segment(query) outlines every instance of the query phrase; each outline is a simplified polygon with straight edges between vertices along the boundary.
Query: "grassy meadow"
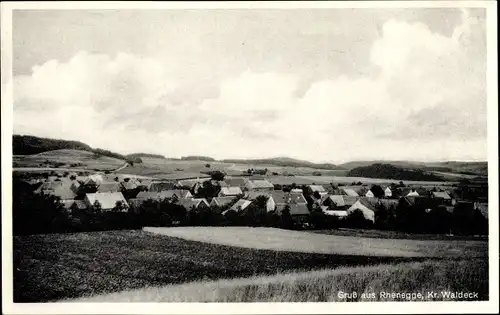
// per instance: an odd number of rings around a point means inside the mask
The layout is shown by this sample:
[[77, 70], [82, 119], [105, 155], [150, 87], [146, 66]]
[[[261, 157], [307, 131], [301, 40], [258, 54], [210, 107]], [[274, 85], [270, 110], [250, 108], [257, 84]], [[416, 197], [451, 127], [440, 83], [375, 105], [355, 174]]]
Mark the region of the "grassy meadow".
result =
[[[444, 292], [478, 292], [478, 296], [472, 300], [488, 300], [488, 266], [485, 260], [477, 259], [476, 260], [460, 261], [450, 260], [403, 263], [384, 265], [330, 269], [296, 273], [282, 273], [271, 276], [254, 276], [249, 278], [227, 279], [212, 281], [199, 281], [185, 284], [146, 288], [71, 300], [64, 300], [60, 302], [254, 302], [309, 302], [400, 301], [444, 301], [451, 300]], [[382, 293], [407, 293], [394, 296]], [[339, 292], [346, 292], [350, 295], [339, 295]], [[427, 294], [436, 291], [437, 296]]]
[[98, 232], [20, 236], [14, 236], [14, 302], [39, 302], [98, 295], [107, 293], [195, 281], [206, 281], [274, 274], [293, 271], [308, 271], [325, 268], [404, 262], [414, 260], [407, 257], [386, 257], [339, 254], [306, 253], [253, 249], [204, 243], [139, 231], [108, 231]]
[[168, 228], [156, 227], [146, 227], [142, 230], [153, 233], [194, 241], [256, 249], [266, 250], [300, 252], [342, 255], [347, 255], [397, 257], [475, 257], [487, 257], [488, 243], [482, 240], [419, 240], [411, 239], [367, 238], [352, 236], [329, 235], [323, 234], [279, 229], [275, 228], [251, 227], [172, 227]]
[[[480, 289], [485, 293], [486, 269], [486, 242], [469, 242], [439, 241], [423, 242], [408, 240], [359, 239], [366, 245], [357, 244], [355, 238], [271, 229], [267, 233], [261, 229], [255, 229], [255, 234], [244, 228], [229, 228], [225, 233], [215, 233], [230, 239], [240, 239], [231, 246], [217, 244], [213, 238], [202, 242], [137, 230], [19, 236], [14, 236], [14, 302], [38, 302], [91, 297], [123, 291], [139, 292], [137, 298], [155, 300], [168, 298], [140, 292], [163, 292], [165, 285], [180, 285], [171, 290], [184, 290], [186, 283], [197, 282], [203, 300], [209, 298], [209, 291], [201, 291], [200, 283], [222, 287], [222, 293], [213, 295], [211, 299], [225, 301], [278, 300], [317, 300], [316, 292], [355, 285], [360, 290], [377, 285], [383, 288], [414, 288], [406, 283], [424, 287], [431, 284], [432, 274], [443, 278], [443, 282], [432, 284], [439, 287]], [[451, 270], [458, 267], [466, 269], [463, 265], [470, 266], [475, 260], [479, 266], [451, 276]], [[199, 295], [179, 294], [177, 299], [198, 299]], [[184, 228], [184, 234], [189, 230], [199, 241], [200, 235], [194, 229]], [[284, 295], [273, 296], [276, 286], [283, 289]], [[331, 300], [331, 296], [325, 292], [319, 300]], [[195, 228], [213, 233], [216, 228]], [[283, 274], [294, 273], [289, 280]], [[308, 251], [304, 246], [306, 240], [310, 244]], [[458, 262], [466, 256], [467, 263]], [[309, 292], [303, 297], [300, 292]], [[292, 238], [284, 241], [283, 236]], [[415, 264], [425, 261], [424, 265]], [[250, 278], [241, 280], [229, 279]]]
[[[53, 167], [55, 164], [60, 163], [65, 164], [58, 167], [62, 168], [69, 168], [93, 170], [113, 170], [118, 168], [124, 164], [125, 161], [105, 156], [97, 157], [91, 152], [79, 150], [60, 149], [60, 150], [49, 151], [32, 155], [17, 155], [13, 156], [13, 161], [14, 167], [27, 168], [32, 168]], [[71, 167], [72, 164], [78, 166]]]

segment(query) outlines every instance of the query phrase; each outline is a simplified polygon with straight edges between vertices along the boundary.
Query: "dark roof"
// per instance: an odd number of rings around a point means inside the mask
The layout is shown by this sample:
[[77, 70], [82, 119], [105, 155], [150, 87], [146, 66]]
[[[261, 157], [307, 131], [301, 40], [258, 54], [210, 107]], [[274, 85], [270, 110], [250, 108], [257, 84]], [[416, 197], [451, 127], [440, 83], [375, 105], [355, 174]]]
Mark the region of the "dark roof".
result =
[[148, 186], [148, 191], [157, 192], [163, 191], [172, 190], [176, 188], [176, 183], [174, 182], [151, 182]]

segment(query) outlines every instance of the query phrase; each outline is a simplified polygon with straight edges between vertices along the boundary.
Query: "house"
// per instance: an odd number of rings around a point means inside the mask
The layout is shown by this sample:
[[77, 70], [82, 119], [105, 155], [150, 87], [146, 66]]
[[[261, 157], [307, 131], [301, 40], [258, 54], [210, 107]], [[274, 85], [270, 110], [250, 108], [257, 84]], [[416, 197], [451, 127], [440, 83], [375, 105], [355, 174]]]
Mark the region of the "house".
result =
[[166, 190], [168, 191], [152, 192], [146, 191], [142, 191], [137, 194], [136, 199], [143, 199], [141, 200], [151, 199], [158, 200], [167, 198], [170, 199], [189, 199], [193, 197], [189, 190]]
[[244, 211], [252, 202], [248, 200], [242, 199], [238, 200], [230, 209], [221, 213], [224, 214], [229, 210], [233, 211], [238, 212]]
[[261, 192], [252, 191], [246, 193], [245, 196], [248, 200], [254, 201], [260, 196], [265, 196], [268, 198], [266, 204], [266, 208], [267, 212], [276, 210], [277, 207], [284, 206], [287, 204], [298, 204], [307, 205], [307, 202], [304, 197], [302, 193], [288, 193], [283, 191]]
[[71, 211], [73, 206], [74, 203], [75, 205], [77, 210], [83, 210], [87, 209], [87, 205], [84, 200], [61, 200], [61, 204], [63, 205], [66, 210]]
[[99, 192], [95, 193], [87, 193], [85, 196], [84, 201], [88, 207], [93, 206], [96, 201], [100, 204], [103, 211], [107, 211], [112, 210], [116, 206], [117, 202], [121, 202], [123, 206], [124, 206], [126, 210], [129, 206], [122, 193], [120, 192], [106, 192], [102, 193]]
[[165, 181], [153, 181], [147, 186], [147, 190], [151, 192], [158, 192], [170, 190], [175, 190], [176, 186], [176, 184], [175, 182]]
[[303, 194], [303, 190], [299, 188], [293, 188], [295, 189], [291, 189], [291, 192], [295, 193], [299, 193]]
[[225, 183], [230, 187], [240, 187], [242, 190], [246, 185], [247, 179], [239, 177], [233, 177], [229, 178], [227, 176], [224, 180]]
[[325, 195], [328, 194], [328, 193], [322, 185], [307, 185], [308, 189], [311, 194], [318, 193], [321, 197], [321, 195]]
[[358, 197], [354, 196], [343, 196], [344, 203], [347, 208], [348, 208], [357, 202], [360, 198], [358, 195]]
[[70, 188], [75, 194], [78, 194], [79, 192], [79, 188], [80, 190], [81, 183], [75, 180], [76, 181], [72, 181]]
[[89, 182], [96, 184], [94, 185], [98, 185], [104, 182], [104, 178], [103, 178], [102, 174], [91, 174], [93, 175], [88, 175], [87, 178], [86, 183], [91, 183]]
[[368, 190], [364, 195], [365, 197], [374, 198], [375, 196], [373, 192], [371, 191], [373, 190]]
[[104, 182], [100, 184], [99, 184], [97, 188], [97, 192], [119, 192], [121, 189], [121, 184], [117, 182]]
[[268, 180], [262, 179], [260, 180], [248, 180], [246, 183], [245, 188], [249, 191], [273, 191], [274, 189], [274, 185], [270, 182]]
[[45, 182], [33, 192], [39, 194], [43, 193], [43, 194], [56, 196], [62, 200], [71, 200], [75, 198], [77, 194], [71, 189], [71, 185], [67, 182], [59, 181], [52, 182]]
[[416, 190], [412, 190], [410, 191], [405, 195], [406, 197], [419, 196], [419, 194]]
[[452, 204], [452, 199], [450, 195], [446, 192], [442, 191], [434, 191], [430, 193], [433, 198], [438, 198], [442, 199], [444, 204]]
[[355, 190], [351, 188], [343, 187], [342, 190], [345, 194], [345, 195], [353, 197], [359, 197], [359, 195]]
[[221, 187], [221, 189], [218, 195], [218, 197], [232, 196], [235, 197], [235, 196], [242, 195], [243, 193], [241, 189], [242, 188], [235, 186], [237, 187]]
[[223, 207], [228, 205], [235, 200], [235, 197], [231, 196], [226, 196], [228, 197], [215, 197], [211, 199], [210, 205], [211, 207], [215, 206], [219, 207]]
[[128, 180], [130, 181], [122, 182], [120, 183], [121, 187], [121, 190], [133, 190], [139, 188], [140, 183], [136, 181], [134, 181]]
[[363, 214], [365, 219], [370, 221], [375, 222], [375, 213], [376, 209], [375, 208], [371, 203], [366, 200], [362, 199], [360, 199], [351, 206], [347, 211], [348, 215], [357, 210], [360, 210]]
[[391, 191], [390, 187], [386, 187], [384, 191], [384, 196], [387, 198], [391, 198], [392, 196], [392, 189]]
[[323, 205], [327, 206], [330, 209], [334, 210], [345, 209], [346, 207], [346, 205], [344, 201], [344, 196], [340, 195], [328, 195], [322, 204]]
[[187, 211], [196, 210], [208, 209], [209, 208], [209, 204], [206, 200], [205, 198], [193, 198], [189, 199], [179, 199], [176, 204], [183, 206]]
[[276, 212], [281, 215], [282, 213], [286, 208], [288, 206], [292, 220], [296, 223], [302, 223], [306, 222], [310, 214], [310, 213], [306, 205], [302, 204], [281, 204], [276, 206]]

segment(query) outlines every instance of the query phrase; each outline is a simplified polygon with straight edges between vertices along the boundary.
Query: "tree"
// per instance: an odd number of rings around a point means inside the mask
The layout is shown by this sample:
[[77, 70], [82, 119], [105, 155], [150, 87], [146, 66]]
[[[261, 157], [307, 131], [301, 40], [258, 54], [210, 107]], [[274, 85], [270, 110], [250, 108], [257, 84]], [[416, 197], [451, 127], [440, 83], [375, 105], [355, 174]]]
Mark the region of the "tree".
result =
[[314, 198], [317, 199], [321, 199], [321, 195], [318, 191], [314, 191], [313, 194]]
[[267, 208], [267, 204], [269, 197], [264, 195], [260, 195], [258, 196], [257, 196], [254, 202], [254, 203], [258, 208], [266, 210], [265, 209]]
[[217, 170], [218, 171], [211, 172], [211, 179], [214, 180], [219, 181], [223, 181], [225, 176], [226, 175], [222, 172]]
[[216, 197], [219, 193], [221, 189], [222, 188], [218, 185], [214, 185], [213, 186], [212, 181], [208, 180], [204, 181], [195, 193], [194, 195], [199, 198], [211, 198]]
[[367, 220], [364, 216], [364, 214], [361, 210], [357, 209], [353, 211], [347, 216], [346, 223], [349, 227], [354, 228], [366, 228], [370, 226], [371, 225], [371, 221]]
[[208, 164], [205, 164], [206, 169], [207, 168], [210, 168], [211, 166], [211, 165], [207, 163]]
[[290, 206], [288, 205], [287, 204], [281, 212], [280, 217], [280, 227], [287, 229], [291, 229], [293, 226], [293, 221], [290, 210]]
[[373, 184], [370, 189], [374, 195], [375, 197], [379, 198], [384, 197], [385, 193], [382, 187], [379, 185]]

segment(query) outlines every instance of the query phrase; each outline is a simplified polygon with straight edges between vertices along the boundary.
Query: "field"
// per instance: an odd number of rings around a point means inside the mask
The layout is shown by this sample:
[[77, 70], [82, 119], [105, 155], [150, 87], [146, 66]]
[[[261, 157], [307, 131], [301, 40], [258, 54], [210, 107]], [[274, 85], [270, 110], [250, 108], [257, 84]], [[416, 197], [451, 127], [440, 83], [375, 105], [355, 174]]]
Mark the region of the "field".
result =
[[14, 237], [14, 301], [21, 302], [51, 301], [67, 298], [73, 298], [147, 287], [181, 283], [198, 280], [204, 281], [260, 275], [271, 275], [280, 272], [296, 270], [305, 271], [329, 267], [364, 265], [408, 261], [406, 257], [374, 257], [354, 255], [332, 255], [249, 249], [196, 242], [138, 231], [109, 231], [85, 233], [39, 235]]
[[[443, 292], [477, 292], [478, 296], [472, 300], [488, 300], [488, 269], [485, 260], [477, 260], [463, 261], [430, 261], [361, 267], [341, 268], [298, 273], [284, 273], [276, 275], [213, 281], [201, 281], [184, 284], [141, 289], [72, 300], [66, 300], [61, 302], [311, 302], [388, 301], [441, 301], [452, 300]], [[402, 293], [398, 296], [384, 295], [383, 292]], [[350, 296], [341, 296], [338, 292], [348, 292]], [[437, 292], [437, 296], [430, 296], [428, 292]], [[351, 292], [357, 292], [355, 297]], [[421, 293], [420, 297], [415, 294]]]
[[398, 239], [366, 238], [350, 236], [336, 236], [314, 233], [268, 228], [236, 227], [183, 227], [161, 228], [145, 227], [145, 231], [194, 241], [256, 249], [282, 251], [318, 253], [324, 254], [395, 257], [487, 257], [487, 242], [479, 240], [420, 240]]
[[339, 228], [341, 229], [321, 230], [311, 230], [307, 232], [313, 233], [342, 236], [364, 237], [369, 238], [394, 239], [403, 239], [426, 240], [441, 240], [439, 241], [448, 240], [487, 240], [487, 236], [482, 236], [462, 235], [464, 236], [456, 235], [430, 234], [426, 234], [406, 233], [398, 231], [383, 230], [363, 229], [359, 229]]
[[[99, 157], [95, 157], [93, 153], [87, 151], [62, 149], [63, 150], [50, 151], [32, 155], [21, 155], [13, 156], [13, 160], [14, 168], [38, 168], [47, 167], [51, 168], [55, 163], [61, 163], [65, 164], [57, 167], [63, 169], [69, 169], [67, 168], [82, 170], [80, 169], [91, 170], [114, 170], [125, 164], [123, 160], [113, 158], [104, 156]], [[78, 164], [78, 166], [71, 167], [70, 164]]]
[[[337, 175], [341, 175], [347, 172], [342, 170], [337, 171], [327, 170], [321, 170], [303, 167], [285, 167], [269, 165], [236, 164], [232, 163], [199, 161], [193, 160], [174, 160], [154, 158], [142, 158], [142, 163], [121, 170], [120, 173], [148, 176], [164, 179], [177, 179], [201, 177], [208, 175], [201, 173], [213, 170], [218, 170], [223, 171], [230, 176], [240, 175], [249, 168], [260, 169], [267, 168], [270, 173], [274, 172], [281, 174], [288, 172], [299, 175], [310, 175], [314, 172], [319, 171], [326, 174]], [[206, 164], [210, 164], [210, 167], [206, 167]]]

